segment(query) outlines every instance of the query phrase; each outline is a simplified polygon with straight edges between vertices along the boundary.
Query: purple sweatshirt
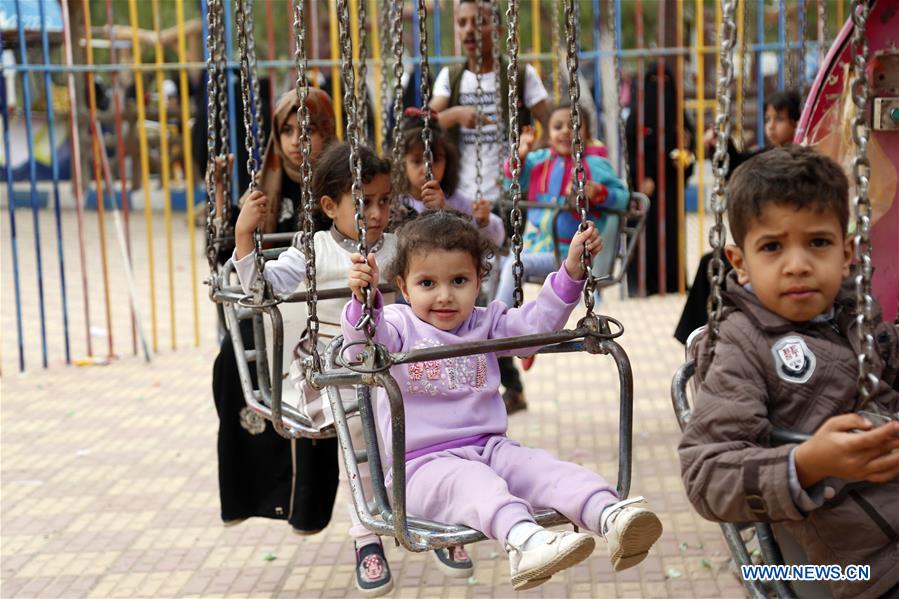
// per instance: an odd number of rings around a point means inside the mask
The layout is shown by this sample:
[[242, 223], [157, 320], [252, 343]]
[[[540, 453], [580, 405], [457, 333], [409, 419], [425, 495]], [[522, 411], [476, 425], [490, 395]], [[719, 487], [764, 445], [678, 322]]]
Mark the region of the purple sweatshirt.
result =
[[[507, 429], [507, 414], [499, 391], [500, 381], [497, 352], [436, 361], [404, 364], [391, 367], [391, 373], [398, 383], [404, 399], [406, 428], [406, 460], [432, 452], [451, 448], [484, 444], [492, 435], [504, 435]], [[563, 268], [547, 277], [538, 297], [516, 309], [507, 307], [503, 302], [495, 301], [485, 308], [476, 307], [468, 318], [453, 330], [443, 331], [419, 319], [408, 305], [396, 304], [384, 306], [379, 294], [375, 300], [373, 316], [377, 326], [375, 340], [392, 352], [403, 352], [417, 349], [560, 330], [577, 304], [585, 281], [574, 281]], [[378, 388], [373, 396], [377, 421], [389, 463], [392, 453], [389, 403], [383, 389]], [[364, 333], [353, 329], [361, 314], [361, 305], [354, 297], [345, 307], [341, 323], [345, 342], [364, 341]], [[514, 351], [501, 354], [514, 355]]]

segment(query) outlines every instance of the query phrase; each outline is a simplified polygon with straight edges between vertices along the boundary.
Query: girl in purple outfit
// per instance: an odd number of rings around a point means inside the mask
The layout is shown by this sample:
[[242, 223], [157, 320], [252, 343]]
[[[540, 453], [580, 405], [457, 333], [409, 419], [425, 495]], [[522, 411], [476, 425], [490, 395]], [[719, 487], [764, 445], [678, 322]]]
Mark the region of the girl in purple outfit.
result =
[[[608, 541], [613, 566], [617, 571], [640, 563], [661, 533], [662, 524], [641, 497], [620, 502], [614, 488], [601, 476], [577, 464], [561, 461], [543, 450], [527, 448], [506, 437], [507, 416], [499, 391], [499, 370], [496, 352], [478, 355], [394, 366], [390, 370], [403, 392], [406, 422], [407, 509], [410, 515], [471, 527], [504, 542], [510, 560], [511, 582], [515, 590], [530, 589], [549, 580], [552, 575], [584, 560], [594, 551], [594, 537], [584, 533], [550, 531], [535, 524], [534, 508], [554, 508], [583, 529], [595, 532]], [[489, 268], [490, 246], [476, 226], [458, 213], [442, 210], [425, 212], [402, 227], [393, 270], [395, 282], [410, 305], [385, 305], [376, 290], [373, 298], [374, 340], [394, 352], [559, 330], [578, 303], [586, 277], [580, 258], [585, 250], [594, 256], [602, 249], [602, 240], [592, 223], [573, 237], [562, 269], [549, 275], [537, 298], [516, 309], [496, 300], [486, 307], [474, 307], [482, 279]], [[374, 254], [354, 255], [348, 281], [355, 295], [343, 310], [342, 327], [345, 343], [365, 340], [364, 334], [354, 328], [361, 314], [363, 289], [378, 279], [379, 271]], [[382, 389], [375, 396], [378, 427], [390, 460], [391, 444], [390, 410]], [[386, 483], [391, 485], [392, 473], [387, 472]]]
[[424, 143], [422, 137], [424, 122], [419, 108], [407, 108], [404, 114], [402, 143], [404, 150], [404, 201], [416, 214], [427, 210], [452, 209], [471, 216], [487, 238], [497, 247], [501, 247], [505, 240], [505, 229], [501, 218], [491, 212], [492, 205], [486, 200], [469, 198], [458, 191], [459, 174], [458, 170], [459, 160], [458, 151], [437, 123], [436, 115], [430, 120], [430, 144], [432, 152], [432, 179], [427, 180], [424, 159]]

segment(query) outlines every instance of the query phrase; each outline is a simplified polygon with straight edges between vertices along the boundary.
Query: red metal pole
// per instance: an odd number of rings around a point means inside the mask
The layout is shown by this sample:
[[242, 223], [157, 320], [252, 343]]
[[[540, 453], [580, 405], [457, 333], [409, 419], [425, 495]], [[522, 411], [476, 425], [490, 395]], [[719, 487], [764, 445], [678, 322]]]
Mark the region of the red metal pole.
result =
[[[656, 190], [658, 225], [658, 285], [659, 293], [663, 294], [667, 293], [667, 267], [666, 194], [666, 171], [667, 161], [665, 141], [666, 137], [665, 114], [665, 66], [663, 57], [658, 57], [657, 62], [657, 165]], [[665, 44], [664, 32], [665, 14], [665, 2], [660, 2], [659, 7], [659, 15], [657, 36], [659, 48], [663, 48]]]
[[[117, 143], [117, 152], [118, 168], [121, 185], [122, 209], [124, 223], [126, 250], [127, 258], [130, 264], [132, 259], [130, 231], [130, 198], [127, 186], [127, 180], [125, 168], [125, 153], [122, 129], [121, 98], [118, 71], [112, 70], [111, 79], [113, 90], [115, 128]], [[106, 0], [106, 8], [107, 28], [110, 45], [110, 62], [118, 65], [113, 30], [114, 21], [113, 17], [112, 0]], [[131, 318], [132, 346], [134, 356], [138, 353], [136, 326], [136, 320], [133, 307], [129, 301], [129, 307]], [[110, 187], [113, 182], [109, 181]]]

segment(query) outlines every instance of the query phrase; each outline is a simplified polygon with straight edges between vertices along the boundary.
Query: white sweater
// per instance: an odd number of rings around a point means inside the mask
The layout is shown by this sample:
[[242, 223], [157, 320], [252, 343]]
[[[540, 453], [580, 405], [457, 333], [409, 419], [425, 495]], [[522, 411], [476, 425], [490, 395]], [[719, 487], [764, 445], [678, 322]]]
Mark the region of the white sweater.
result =
[[[350, 258], [355, 251], [350, 251], [337, 241], [331, 231], [320, 231], [314, 234], [314, 244], [316, 260], [316, 280], [318, 289], [348, 288], [348, 274], [352, 264]], [[265, 264], [264, 275], [276, 296], [305, 290], [305, 257], [301, 250], [303, 234], [299, 233], [294, 238], [293, 245], [280, 255], [277, 260], [270, 261]], [[340, 322], [342, 310], [349, 298], [318, 301], [317, 312], [320, 323], [320, 336], [324, 345], [340, 332]], [[232, 257], [239, 280], [245, 293], [250, 293], [250, 288], [257, 274], [254, 251], [237, 261], [235, 253]], [[386, 266], [393, 260], [396, 252], [397, 238], [393, 233], [384, 233], [383, 243], [376, 253], [382, 277]], [[389, 303], [393, 301], [392, 293], [384, 300]], [[325, 348], [320, 343], [320, 351]]]

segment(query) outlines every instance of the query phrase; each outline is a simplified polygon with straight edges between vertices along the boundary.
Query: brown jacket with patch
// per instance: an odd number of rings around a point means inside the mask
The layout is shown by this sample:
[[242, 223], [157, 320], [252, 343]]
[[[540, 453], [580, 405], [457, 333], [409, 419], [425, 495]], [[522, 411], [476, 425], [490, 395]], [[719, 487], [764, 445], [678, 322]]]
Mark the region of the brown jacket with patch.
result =
[[[703, 517], [718, 522], [780, 521], [805, 550], [812, 564], [871, 565], [871, 580], [864, 582], [829, 582], [835, 597], [878, 597], [899, 583], [899, 478], [880, 484], [829, 478], [804, 491], [813, 497], [826, 498], [821, 506], [804, 514], [795, 504], [789, 488], [789, 455], [795, 444], [772, 447], [768, 440], [772, 427], [811, 434], [829, 417], [860, 410], [857, 380], [856, 302], [848, 280], [835, 301], [833, 319], [825, 322], [791, 323], [763, 307], [754, 294], [741, 287], [731, 272], [724, 294], [725, 306], [713, 362], [708, 360], [707, 337], [698, 339], [697, 373], [703, 373], [692, 412], [679, 447], [682, 476], [690, 502]], [[899, 393], [896, 388], [899, 368], [899, 337], [896, 326], [882, 322], [878, 306], [875, 336], [879, 355], [873, 370], [881, 378], [872, 402], [886, 413], [899, 413]]]

